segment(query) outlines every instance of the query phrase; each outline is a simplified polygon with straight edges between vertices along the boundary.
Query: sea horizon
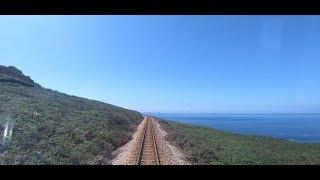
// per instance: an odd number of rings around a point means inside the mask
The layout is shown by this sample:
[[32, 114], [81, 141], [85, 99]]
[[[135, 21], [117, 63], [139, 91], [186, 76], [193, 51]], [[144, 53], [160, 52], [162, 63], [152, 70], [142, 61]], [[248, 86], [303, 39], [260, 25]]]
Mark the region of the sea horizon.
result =
[[239, 134], [265, 136], [281, 139], [306, 143], [320, 143], [320, 113], [152, 113], [151, 115], [159, 117], [164, 119], [178, 122], [193, 125], [198, 125]]
[[258, 112], [254, 113], [248, 112], [140, 112], [143, 114], [320, 114], [320, 112]]

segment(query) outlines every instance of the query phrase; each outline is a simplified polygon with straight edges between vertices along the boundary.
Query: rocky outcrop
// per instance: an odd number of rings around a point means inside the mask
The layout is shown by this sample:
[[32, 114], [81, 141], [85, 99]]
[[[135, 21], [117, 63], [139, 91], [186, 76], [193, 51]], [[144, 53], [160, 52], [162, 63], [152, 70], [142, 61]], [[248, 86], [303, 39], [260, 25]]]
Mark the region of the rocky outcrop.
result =
[[20, 70], [13, 66], [8, 66], [8, 67], [0, 65], [0, 82], [12, 83], [24, 86], [33, 87], [37, 86], [40, 87], [40, 85], [34, 82], [30, 77], [23, 74]]

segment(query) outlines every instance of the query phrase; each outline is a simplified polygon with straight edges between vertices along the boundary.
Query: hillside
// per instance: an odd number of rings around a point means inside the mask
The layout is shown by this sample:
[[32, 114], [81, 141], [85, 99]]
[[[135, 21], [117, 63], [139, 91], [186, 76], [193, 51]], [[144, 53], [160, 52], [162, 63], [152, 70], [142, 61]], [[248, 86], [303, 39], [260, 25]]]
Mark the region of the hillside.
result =
[[142, 115], [138, 112], [126, 109], [105, 103], [69, 95], [44, 88], [34, 82], [30, 77], [26, 76], [19, 70], [13, 67], [0, 66], [0, 133], [1, 139], [0, 160], [0, 164], [110, 164], [111, 152], [129, 141], [137, 126], [142, 120]]
[[320, 144], [313, 144], [301, 143], [277, 139], [268, 137], [249, 135], [243, 135], [222, 131], [207, 127], [190, 125], [169, 121], [161, 120], [161, 125], [168, 133], [167, 140], [177, 147], [181, 149], [188, 159], [192, 164], [212, 164], [235, 165], [289, 165], [320, 164]]

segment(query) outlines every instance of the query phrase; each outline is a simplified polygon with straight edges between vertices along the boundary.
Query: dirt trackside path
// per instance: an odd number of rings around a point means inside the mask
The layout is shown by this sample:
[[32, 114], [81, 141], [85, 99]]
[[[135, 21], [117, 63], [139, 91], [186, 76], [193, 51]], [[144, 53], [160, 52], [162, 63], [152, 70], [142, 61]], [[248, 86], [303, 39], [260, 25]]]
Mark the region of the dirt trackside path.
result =
[[113, 152], [113, 155], [116, 156], [112, 161], [112, 165], [185, 165], [189, 164], [185, 159], [183, 154], [181, 153], [179, 149], [173, 146], [165, 140], [166, 133], [161, 127], [155, 118], [149, 116], [145, 116], [144, 120], [141, 122], [131, 140], [126, 144]]

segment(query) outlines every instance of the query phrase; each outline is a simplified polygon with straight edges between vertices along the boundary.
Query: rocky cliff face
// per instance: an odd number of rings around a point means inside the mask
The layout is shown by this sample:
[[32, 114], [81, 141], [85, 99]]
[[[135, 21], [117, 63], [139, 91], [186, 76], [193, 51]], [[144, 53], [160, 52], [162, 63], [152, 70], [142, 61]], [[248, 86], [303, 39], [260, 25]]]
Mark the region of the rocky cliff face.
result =
[[40, 85], [35, 83], [30, 77], [23, 74], [22, 71], [21, 71], [15, 67], [11, 66], [4, 66], [0, 65], [0, 82], [5, 82], [17, 84], [24, 86], [35, 87], [35, 86], [39, 86], [40, 88]]

